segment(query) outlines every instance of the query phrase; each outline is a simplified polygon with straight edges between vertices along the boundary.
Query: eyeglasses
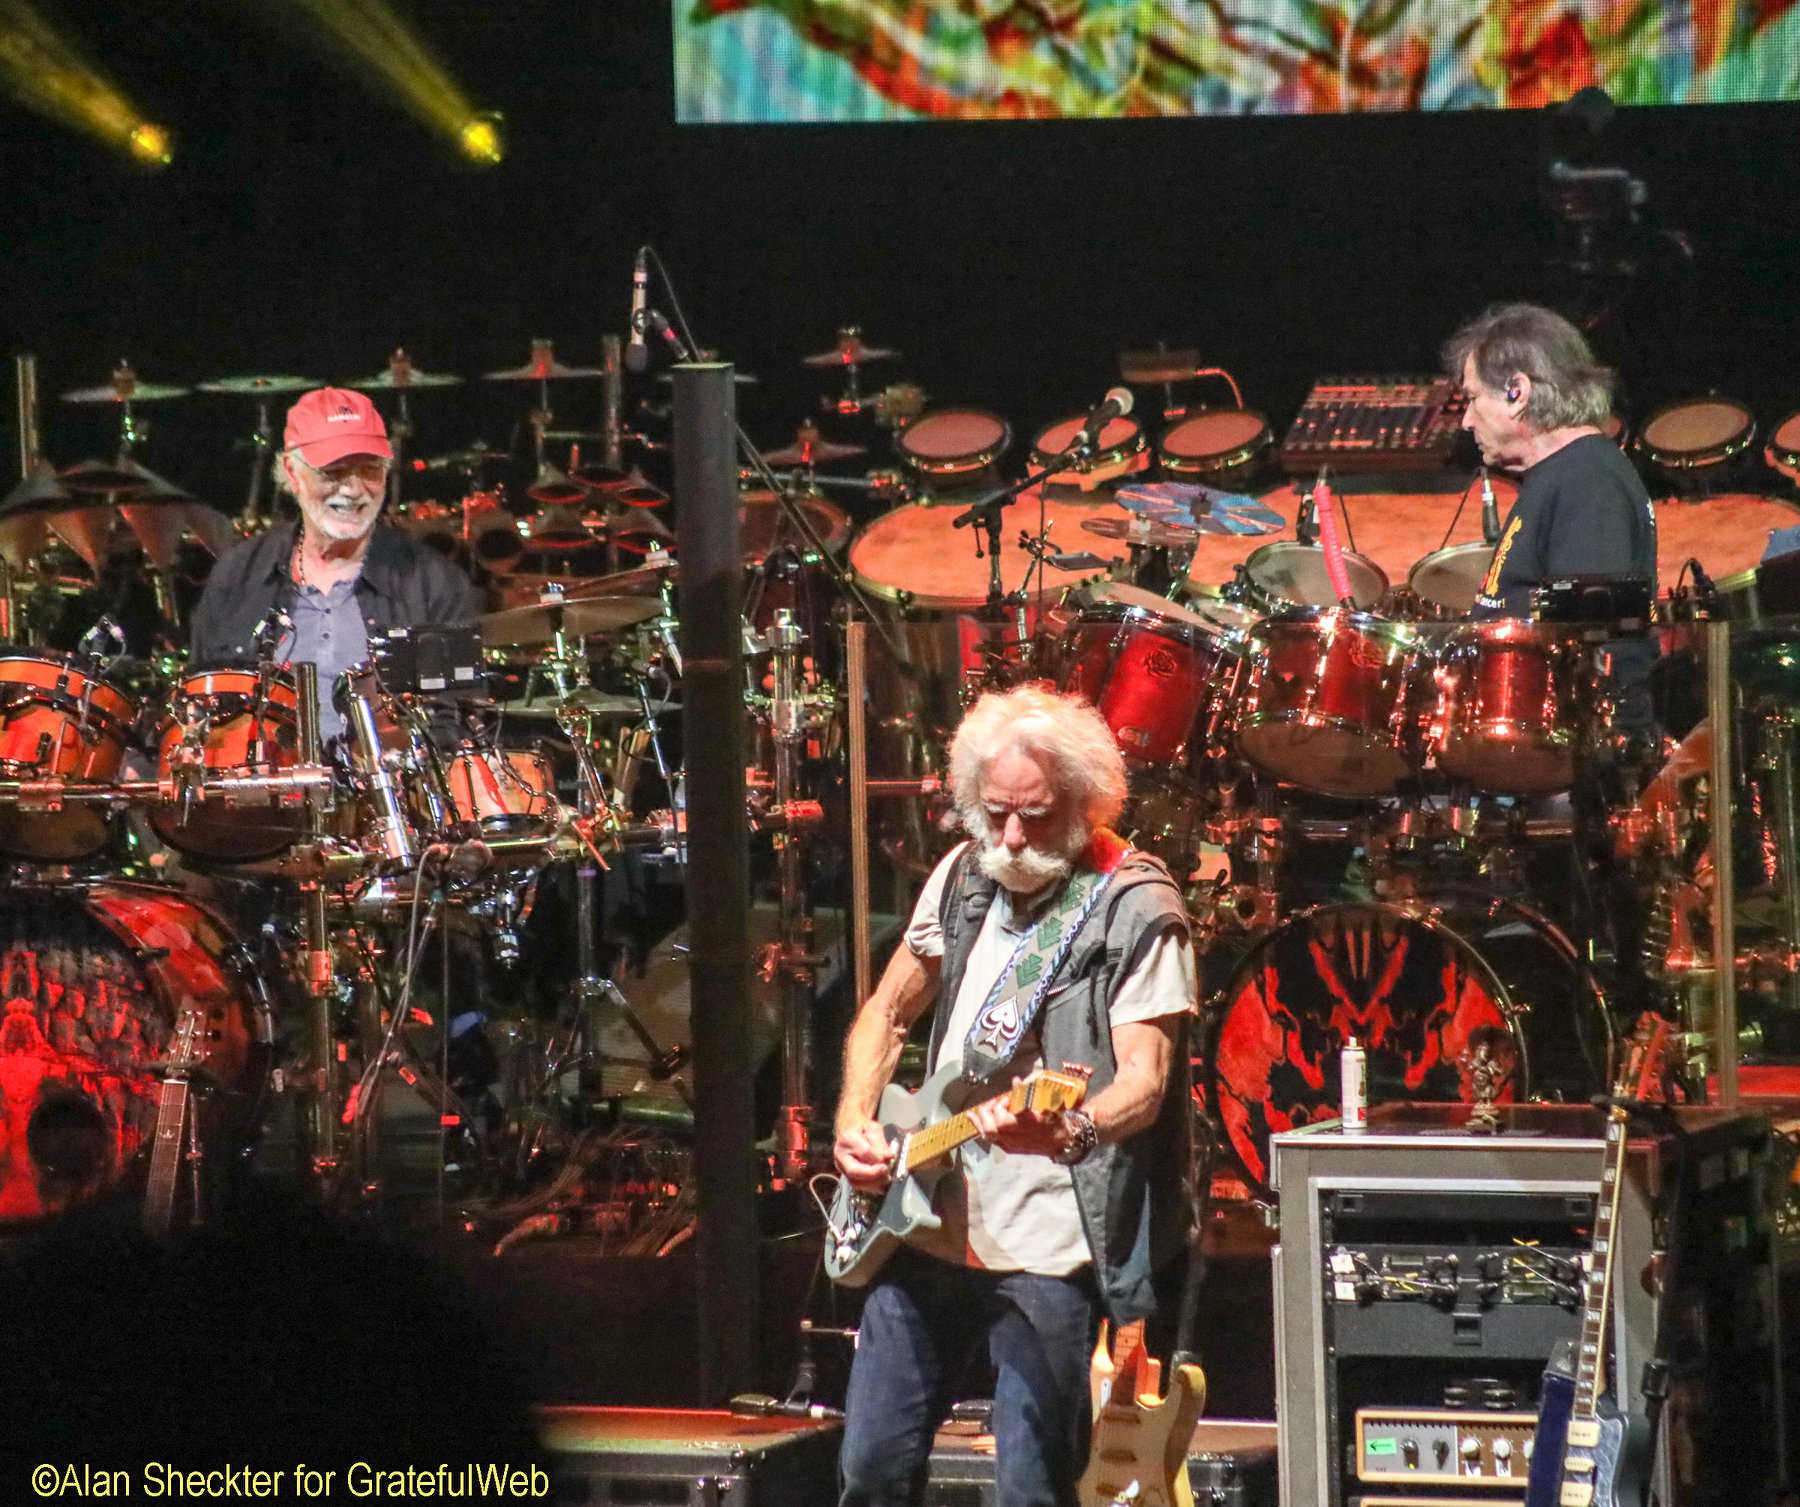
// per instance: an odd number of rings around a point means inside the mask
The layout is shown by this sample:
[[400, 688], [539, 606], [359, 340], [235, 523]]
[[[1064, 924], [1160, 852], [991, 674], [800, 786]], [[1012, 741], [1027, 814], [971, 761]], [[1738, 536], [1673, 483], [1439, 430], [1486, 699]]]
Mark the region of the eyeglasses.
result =
[[314, 466], [303, 458], [296, 455], [301, 465], [330, 486], [340, 487], [354, 480], [371, 489], [383, 486], [390, 472], [391, 462], [383, 459], [373, 459], [358, 461], [341, 461], [323, 468]]

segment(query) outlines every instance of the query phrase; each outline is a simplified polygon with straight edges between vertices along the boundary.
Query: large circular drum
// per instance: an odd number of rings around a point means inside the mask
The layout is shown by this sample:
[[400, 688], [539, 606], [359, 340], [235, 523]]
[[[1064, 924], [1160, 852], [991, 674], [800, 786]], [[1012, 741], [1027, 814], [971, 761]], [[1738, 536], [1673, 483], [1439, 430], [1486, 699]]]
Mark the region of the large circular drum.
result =
[[245, 951], [221, 918], [181, 895], [147, 885], [106, 882], [79, 888], [15, 891], [0, 912], [0, 983], [5, 1005], [0, 1042], [0, 1232], [53, 1218], [141, 1175], [149, 1159], [168, 1062], [182, 1016], [193, 1017], [191, 1095], [206, 1169], [224, 1172], [257, 1129], [272, 1051], [272, 1024], [266, 989]]
[[1744, 403], [1717, 394], [1674, 402], [1658, 410], [1646, 421], [1635, 444], [1647, 460], [1671, 472], [1692, 472], [1722, 465], [1747, 449], [1755, 436], [1755, 416]]
[[1407, 625], [1348, 610], [1289, 609], [1260, 621], [1247, 634], [1248, 677], [1236, 708], [1235, 741], [1240, 754], [1261, 770], [1291, 784], [1328, 796], [1368, 797], [1390, 794], [1417, 765], [1415, 690], [1419, 648], [1415, 629]]
[[[138, 710], [130, 697], [71, 657], [46, 652], [17, 650], [0, 654], [0, 777], [10, 780], [60, 780], [72, 783], [114, 781], [119, 775]], [[103, 807], [71, 803], [56, 811], [0, 807], [0, 852], [17, 858], [59, 863], [91, 857], [105, 847], [111, 827]]]
[[1169, 427], [1158, 440], [1157, 450], [1163, 470], [1167, 475], [1208, 481], [1221, 485], [1235, 484], [1248, 478], [1272, 444], [1272, 435], [1265, 416], [1246, 408], [1192, 410]]
[[1448, 546], [1421, 557], [1410, 570], [1407, 579], [1407, 594], [1417, 605], [1420, 615], [1429, 620], [1463, 619], [1472, 612], [1493, 555], [1493, 547], [1482, 541]]
[[1502, 1102], [1537, 1096], [1580, 1100], [1605, 1087], [1613, 1035], [1604, 1004], [1565, 936], [1542, 917], [1507, 900], [1450, 897], [1418, 911], [1373, 902], [1326, 905], [1298, 915], [1258, 941], [1240, 961], [1219, 1001], [1202, 1079], [1207, 1106], [1219, 1122], [1241, 1167], [1260, 1188], [1269, 1186], [1269, 1137], [1339, 1113], [1339, 1051], [1352, 1036], [1367, 1050], [1369, 1102], [1473, 1100], [1465, 1051], [1511, 1038], [1518, 1064]]

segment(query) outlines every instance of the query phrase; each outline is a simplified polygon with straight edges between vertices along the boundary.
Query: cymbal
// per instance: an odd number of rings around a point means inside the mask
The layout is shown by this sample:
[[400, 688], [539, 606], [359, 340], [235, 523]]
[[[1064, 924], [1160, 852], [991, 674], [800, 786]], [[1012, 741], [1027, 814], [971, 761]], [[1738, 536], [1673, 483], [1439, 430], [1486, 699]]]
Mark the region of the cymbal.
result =
[[32, 472], [0, 499], [0, 518], [25, 513], [63, 510], [75, 504], [76, 499], [47, 461], [40, 460]]
[[590, 686], [574, 687], [567, 696], [545, 692], [503, 705], [500, 709], [503, 716], [539, 719], [553, 719], [563, 712], [586, 716], [613, 717], [635, 717], [641, 714], [640, 704], [635, 698], [604, 692]]
[[466, 469], [508, 462], [512, 459], [510, 452], [488, 446], [485, 442], [477, 441], [466, 450], [448, 453], [424, 460], [421, 464], [426, 469]]
[[668, 501], [668, 494], [649, 483], [639, 470], [622, 471], [615, 468], [596, 464], [581, 466], [571, 473], [569, 478], [606, 503], [642, 508], [658, 507]]
[[660, 596], [606, 595], [564, 599], [559, 603], [536, 603], [489, 613], [475, 619], [485, 647], [537, 647], [553, 641], [559, 613], [564, 635], [579, 638], [629, 627], [660, 615], [664, 609]]
[[197, 391], [234, 396], [255, 397], [274, 396], [299, 393], [327, 385], [314, 379], [290, 375], [253, 375], [218, 379], [197, 384]]
[[1195, 528], [1185, 528], [1167, 521], [1144, 518], [1123, 518], [1103, 516], [1083, 519], [1080, 526], [1090, 533], [1144, 547], [1180, 548], [1192, 544], [1198, 532]]
[[527, 496], [538, 503], [548, 506], [580, 502], [587, 496], [587, 488], [571, 479], [557, 467], [546, 462], [540, 468], [538, 476], [527, 489]]
[[816, 367], [847, 366], [882, 360], [897, 359], [901, 353], [896, 350], [869, 346], [862, 342], [860, 329], [850, 327], [838, 331], [838, 347], [833, 351], [803, 356], [802, 360], [805, 365]]
[[[559, 500], [549, 502], [528, 520], [526, 532], [530, 547], [550, 551], [582, 547], [596, 542], [577, 509]], [[538, 496], [535, 488], [529, 495]]]
[[444, 387], [461, 384], [464, 378], [452, 374], [424, 372], [407, 364], [403, 367], [394, 367], [373, 376], [352, 381], [347, 384], [350, 388], [367, 391], [382, 390], [403, 390]]
[[810, 466], [835, 460], [848, 458], [867, 453], [867, 446], [835, 442], [824, 439], [817, 428], [809, 422], [804, 422], [798, 427], [793, 444], [765, 453], [763, 458], [770, 466], [785, 465]]
[[540, 361], [534, 360], [519, 368], [485, 373], [484, 380], [495, 381], [524, 381], [590, 379], [606, 376], [604, 368], [567, 366], [550, 357]]
[[1129, 383], [1163, 383], [1183, 381], [1193, 377], [1199, 364], [1198, 350], [1137, 350], [1119, 352], [1119, 363], [1122, 379]]
[[138, 402], [166, 400], [188, 395], [192, 389], [182, 386], [142, 383], [129, 368], [123, 366], [116, 370], [112, 381], [105, 385], [75, 389], [62, 394], [62, 401], [80, 403]]

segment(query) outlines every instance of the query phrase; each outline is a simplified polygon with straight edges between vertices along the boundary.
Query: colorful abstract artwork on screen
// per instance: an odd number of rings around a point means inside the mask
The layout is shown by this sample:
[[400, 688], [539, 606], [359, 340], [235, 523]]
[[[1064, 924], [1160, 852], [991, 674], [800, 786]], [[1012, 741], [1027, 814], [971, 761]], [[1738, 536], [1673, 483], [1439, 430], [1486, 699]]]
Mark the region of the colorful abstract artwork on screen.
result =
[[1000, 119], [1315, 113], [1536, 107], [1597, 84], [1620, 104], [1722, 103], [1800, 98], [1800, 0], [1489, 0], [945, 0], [673, 0], [678, 119], [688, 123]]

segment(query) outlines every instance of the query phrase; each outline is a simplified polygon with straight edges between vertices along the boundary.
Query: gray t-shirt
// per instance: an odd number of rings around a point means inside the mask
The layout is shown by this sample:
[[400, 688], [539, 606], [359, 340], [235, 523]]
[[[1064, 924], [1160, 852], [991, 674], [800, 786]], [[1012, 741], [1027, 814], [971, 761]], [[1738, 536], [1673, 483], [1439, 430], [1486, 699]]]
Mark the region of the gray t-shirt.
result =
[[317, 672], [319, 729], [323, 741], [342, 736], [344, 721], [334, 706], [333, 693], [338, 675], [367, 661], [369, 647], [366, 627], [356, 593], [356, 577], [336, 583], [324, 593], [307, 584], [296, 584], [291, 610], [295, 628], [278, 649], [278, 657], [291, 663], [312, 662]]

